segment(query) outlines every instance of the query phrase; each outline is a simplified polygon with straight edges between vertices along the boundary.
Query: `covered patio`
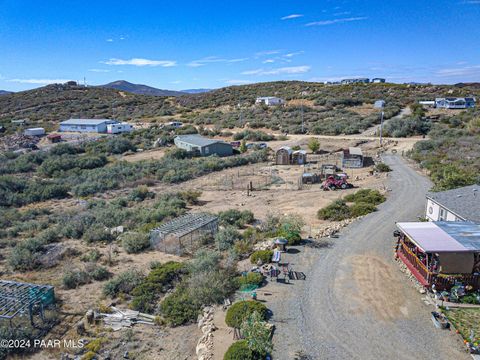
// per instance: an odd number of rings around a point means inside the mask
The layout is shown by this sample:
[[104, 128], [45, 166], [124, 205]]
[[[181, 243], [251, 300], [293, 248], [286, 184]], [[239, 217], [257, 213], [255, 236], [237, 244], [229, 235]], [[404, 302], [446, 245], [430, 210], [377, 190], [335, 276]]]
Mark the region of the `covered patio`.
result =
[[402, 261], [421, 284], [426, 287], [435, 285], [438, 290], [449, 289], [457, 283], [461, 283], [465, 285], [470, 285], [475, 289], [480, 288], [480, 224], [465, 222], [402, 222], [396, 224], [399, 230], [396, 234], [397, 240], [395, 251], [396, 256]]

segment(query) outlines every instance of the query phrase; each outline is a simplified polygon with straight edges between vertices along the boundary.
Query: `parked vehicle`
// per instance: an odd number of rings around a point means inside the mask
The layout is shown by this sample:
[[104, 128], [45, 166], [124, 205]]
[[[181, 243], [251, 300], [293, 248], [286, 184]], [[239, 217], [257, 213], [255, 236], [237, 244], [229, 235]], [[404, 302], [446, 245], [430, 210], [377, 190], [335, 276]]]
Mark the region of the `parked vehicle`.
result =
[[352, 184], [348, 183], [346, 178], [341, 176], [331, 175], [324, 181], [322, 185], [322, 189], [325, 191], [330, 190], [343, 189], [352, 188], [353, 186]]

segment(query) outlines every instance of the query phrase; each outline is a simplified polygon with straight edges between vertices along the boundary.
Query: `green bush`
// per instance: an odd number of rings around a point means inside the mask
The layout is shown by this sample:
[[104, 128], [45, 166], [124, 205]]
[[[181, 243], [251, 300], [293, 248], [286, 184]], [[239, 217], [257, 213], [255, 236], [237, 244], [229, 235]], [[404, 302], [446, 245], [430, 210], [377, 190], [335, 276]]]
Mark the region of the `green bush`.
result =
[[382, 162], [375, 164], [375, 170], [379, 172], [389, 172], [393, 170], [386, 164]]
[[261, 303], [256, 301], [250, 300], [245, 301], [239, 301], [235, 303], [228, 309], [225, 320], [227, 325], [231, 327], [237, 328], [241, 327], [243, 321], [250, 316], [253, 312], [257, 312], [264, 321], [267, 317], [268, 309]]
[[378, 190], [368, 189], [362, 189], [352, 194], [350, 194], [344, 197], [344, 200], [348, 202], [359, 202], [377, 205], [384, 202], [385, 200], [385, 196], [381, 194]]
[[113, 298], [120, 294], [130, 294], [133, 289], [141, 283], [144, 277], [142, 273], [136, 270], [128, 270], [122, 273], [121, 273], [105, 284], [103, 291], [104, 294]]
[[241, 235], [234, 227], [230, 226], [227, 227], [219, 230], [215, 237], [215, 242], [218, 250], [222, 251], [230, 249], [236, 241], [241, 239]]
[[122, 240], [122, 246], [127, 253], [139, 253], [149, 248], [150, 246], [150, 242], [149, 235], [144, 233], [136, 233], [130, 232], [128, 233], [122, 234], [121, 238]]
[[244, 227], [246, 224], [250, 224], [254, 222], [254, 214], [248, 210], [242, 211], [234, 209], [231, 209], [226, 211], [221, 212], [217, 215], [219, 215], [220, 225], [225, 226], [231, 225], [240, 228]]
[[251, 255], [250, 260], [252, 264], [257, 264], [259, 259], [264, 264], [270, 263], [273, 255], [273, 251], [271, 250], [260, 250], [256, 251]]
[[106, 230], [104, 225], [98, 224], [96, 224], [87, 229], [83, 235], [83, 239], [88, 243], [105, 242], [111, 242], [114, 238], [114, 237], [107, 229]]
[[64, 273], [62, 280], [63, 287], [67, 289], [73, 289], [90, 282], [90, 277], [88, 273], [84, 271], [76, 270], [68, 270], [68, 271]]
[[249, 348], [246, 340], [241, 340], [232, 344], [228, 349], [224, 356], [223, 360], [261, 360], [264, 358], [256, 354]]
[[357, 217], [366, 215], [372, 212], [376, 211], [376, 206], [372, 204], [368, 203], [361, 202], [357, 202], [350, 206], [350, 211], [351, 217]]
[[207, 270], [217, 269], [221, 258], [221, 255], [216, 251], [212, 251], [205, 249], [199, 249], [195, 254], [192, 260], [189, 262], [188, 267], [191, 273], [209, 271]]
[[94, 266], [93, 268], [89, 269], [88, 273], [90, 277], [94, 280], [98, 281], [102, 281], [106, 280], [110, 278], [111, 274], [105, 267], [99, 266]]
[[160, 311], [168, 324], [173, 326], [177, 326], [196, 321], [198, 315], [200, 311], [200, 307], [194, 303], [192, 299], [184, 288], [178, 287], [175, 291], [163, 300], [160, 305]]
[[149, 191], [147, 187], [145, 186], [140, 186], [136, 188], [129, 194], [128, 199], [131, 201], [141, 202], [148, 198], [150, 199], [155, 197], [155, 193]]
[[193, 303], [197, 305], [200, 308], [205, 305], [216, 304], [221, 304], [225, 298], [229, 297], [237, 288], [238, 285], [234, 275], [231, 271], [223, 269], [212, 269], [212, 270], [191, 274], [189, 278], [184, 283], [186, 284], [189, 297]]
[[263, 283], [264, 279], [264, 277], [262, 274], [254, 272], [250, 272], [237, 278], [240, 286], [255, 285], [259, 286]]
[[347, 205], [344, 200], [337, 200], [329, 205], [319, 210], [317, 214], [317, 217], [322, 220], [328, 220], [339, 221], [344, 220], [351, 217], [350, 209]]

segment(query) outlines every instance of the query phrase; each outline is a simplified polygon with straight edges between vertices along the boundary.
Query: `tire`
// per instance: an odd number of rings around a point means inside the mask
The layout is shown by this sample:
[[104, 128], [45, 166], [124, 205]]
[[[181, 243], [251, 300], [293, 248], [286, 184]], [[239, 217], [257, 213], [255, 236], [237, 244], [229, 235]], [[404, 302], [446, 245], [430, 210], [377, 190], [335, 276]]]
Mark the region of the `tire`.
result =
[[342, 188], [340, 189], [344, 189], [343, 190], [347, 188], [347, 184], [343, 183], [342, 183], [340, 187]]

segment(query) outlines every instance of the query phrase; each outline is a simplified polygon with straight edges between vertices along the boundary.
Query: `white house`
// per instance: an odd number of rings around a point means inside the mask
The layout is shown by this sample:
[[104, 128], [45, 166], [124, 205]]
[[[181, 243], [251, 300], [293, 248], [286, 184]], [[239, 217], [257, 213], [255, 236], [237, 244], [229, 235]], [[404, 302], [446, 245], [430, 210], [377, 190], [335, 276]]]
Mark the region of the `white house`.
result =
[[24, 130], [24, 135], [31, 136], [41, 136], [45, 135], [45, 129], [40, 127], [38, 128], [29, 128]]
[[435, 101], [435, 105], [437, 108], [456, 109], [460, 109], [473, 108], [475, 107], [476, 99], [473, 97], [467, 97], [459, 98], [455, 97], [452, 97], [448, 98], [436, 98]]
[[117, 123], [115, 124], [108, 124], [107, 127], [107, 133], [110, 134], [114, 134], [131, 132], [133, 130], [133, 126], [131, 124], [127, 123]]
[[430, 221], [470, 221], [480, 223], [480, 185], [472, 185], [464, 187], [440, 192], [431, 192], [426, 194], [426, 219]]
[[281, 105], [285, 103], [285, 100], [281, 98], [275, 97], [258, 97], [255, 103], [258, 104], [264, 104], [268, 106], [270, 106]]
[[374, 78], [370, 81], [373, 83], [385, 83], [386, 81], [386, 79], [384, 78]]

